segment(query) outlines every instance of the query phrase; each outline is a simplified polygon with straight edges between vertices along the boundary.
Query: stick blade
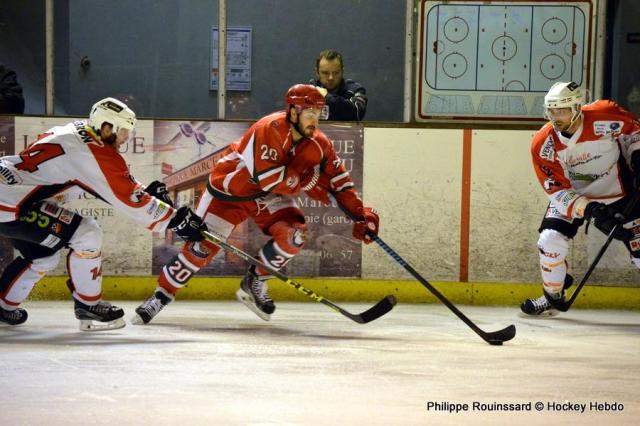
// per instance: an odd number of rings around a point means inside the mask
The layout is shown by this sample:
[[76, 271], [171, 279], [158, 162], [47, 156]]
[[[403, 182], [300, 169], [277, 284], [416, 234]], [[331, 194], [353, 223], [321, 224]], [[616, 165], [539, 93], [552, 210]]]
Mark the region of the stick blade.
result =
[[382, 316], [391, 311], [397, 302], [396, 298], [392, 295], [388, 295], [381, 300], [372, 307], [358, 315], [351, 315], [352, 319], [357, 322], [363, 324], [370, 322]]
[[485, 341], [492, 345], [502, 345], [502, 343], [510, 340], [514, 338], [516, 334], [516, 327], [512, 324], [505, 328], [504, 329], [489, 333], [486, 333], [482, 336]]

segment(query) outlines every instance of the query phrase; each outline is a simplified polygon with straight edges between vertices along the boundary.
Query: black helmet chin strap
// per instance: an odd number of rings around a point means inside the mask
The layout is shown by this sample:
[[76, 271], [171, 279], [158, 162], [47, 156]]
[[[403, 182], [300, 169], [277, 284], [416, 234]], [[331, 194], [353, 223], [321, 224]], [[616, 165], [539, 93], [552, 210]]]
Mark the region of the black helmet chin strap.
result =
[[[289, 105], [288, 117], [288, 121], [292, 124], [296, 131], [303, 137], [305, 137], [303, 130], [299, 127], [300, 121], [300, 115], [301, 111], [298, 111], [298, 110], [297, 106], [293, 105]], [[295, 123], [291, 120], [290, 109], [292, 107], [296, 109], [297, 117], [297, 122]]]

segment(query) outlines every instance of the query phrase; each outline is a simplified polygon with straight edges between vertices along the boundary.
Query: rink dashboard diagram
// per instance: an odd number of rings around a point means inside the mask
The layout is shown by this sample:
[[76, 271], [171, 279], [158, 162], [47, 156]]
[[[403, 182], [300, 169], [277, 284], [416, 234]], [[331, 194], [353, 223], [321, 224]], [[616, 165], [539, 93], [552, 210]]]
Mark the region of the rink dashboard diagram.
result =
[[587, 89], [589, 82], [592, 1], [572, 2], [490, 2], [463, 2], [423, 1], [421, 5], [420, 20], [417, 120], [442, 117], [485, 119], [539, 119], [542, 115], [542, 102], [544, 94], [554, 82], [572, 80]]

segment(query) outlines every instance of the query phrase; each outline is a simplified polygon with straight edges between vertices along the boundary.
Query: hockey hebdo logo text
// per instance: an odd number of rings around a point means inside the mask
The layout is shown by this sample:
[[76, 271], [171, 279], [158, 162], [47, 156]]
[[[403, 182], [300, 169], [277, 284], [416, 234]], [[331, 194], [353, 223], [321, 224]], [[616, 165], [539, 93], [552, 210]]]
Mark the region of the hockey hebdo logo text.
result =
[[600, 401], [578, 402], [562, 401], [564, 402], [546, 401], [542, 401], [519, 403], [485, 402], [475, 401], [468, 403], [463, 403], [443, 401], [428, 401], [426, 404], [427, 411], [434, 412], [458, 413], [463, 412], [544, 412], [571, 412], [581, 414], [591, 412], [620, 412], [624, 411], [624, 404], [613, 401]]

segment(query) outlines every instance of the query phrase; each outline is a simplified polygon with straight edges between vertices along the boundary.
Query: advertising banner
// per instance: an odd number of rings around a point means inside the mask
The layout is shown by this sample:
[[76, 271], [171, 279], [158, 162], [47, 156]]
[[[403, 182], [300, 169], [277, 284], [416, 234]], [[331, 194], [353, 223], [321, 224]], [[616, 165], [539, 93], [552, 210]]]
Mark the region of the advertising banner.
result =
[[[132, 139], [120, 149], [134, 177], [145, 185], [154, 180], [164, 181], [177, 206], [187, 205], [195, 209], [206, 186], [207, 178], [214, 164], [228, 145], [242, 136], [252, 123], [227, 122], [139, 120]], [[171, 231], [164, 233], [152, 233], [109, 205], [84, 192], [79, 195], [67, 196], [62, 206], [83, 216], [95, 218], [103, 228], [103, 275], [155, 275], [182, 247], [183, 241]], [[323, 205], [301, 194], [296, 199], [306, 218], [309, 234], [305, 249], [288, 265], [286, 273], [299, 276], [358, 277], [361, 273], [361, 244], [351, 237], [352, 224], [336, 206]], [[52, 127], [69, 123], [74, 118], [16, 117], [1, 117], [0, 122], [0, 149], [5, 156], [21, 151]], [[323, 131], [333, 140], [336, 151], [351, 174], [358, 188], [362, 187], [363, 128], [359, 126], [331, 124], [321, 124]], [[249, 220], [236, 228], [228, 241], [254, 256], [269, 239]], [[200, 271], [200, 275], [211, 276], [243, 275], [247, 264], [233, 255], [222, 252], [206, 267]], [[13, 258], [13, 251], [5, 238], [0, 244], [0, 262], [5, 264]], [[66, 275], [65, 262], [61, 262], [52, 275]]]

